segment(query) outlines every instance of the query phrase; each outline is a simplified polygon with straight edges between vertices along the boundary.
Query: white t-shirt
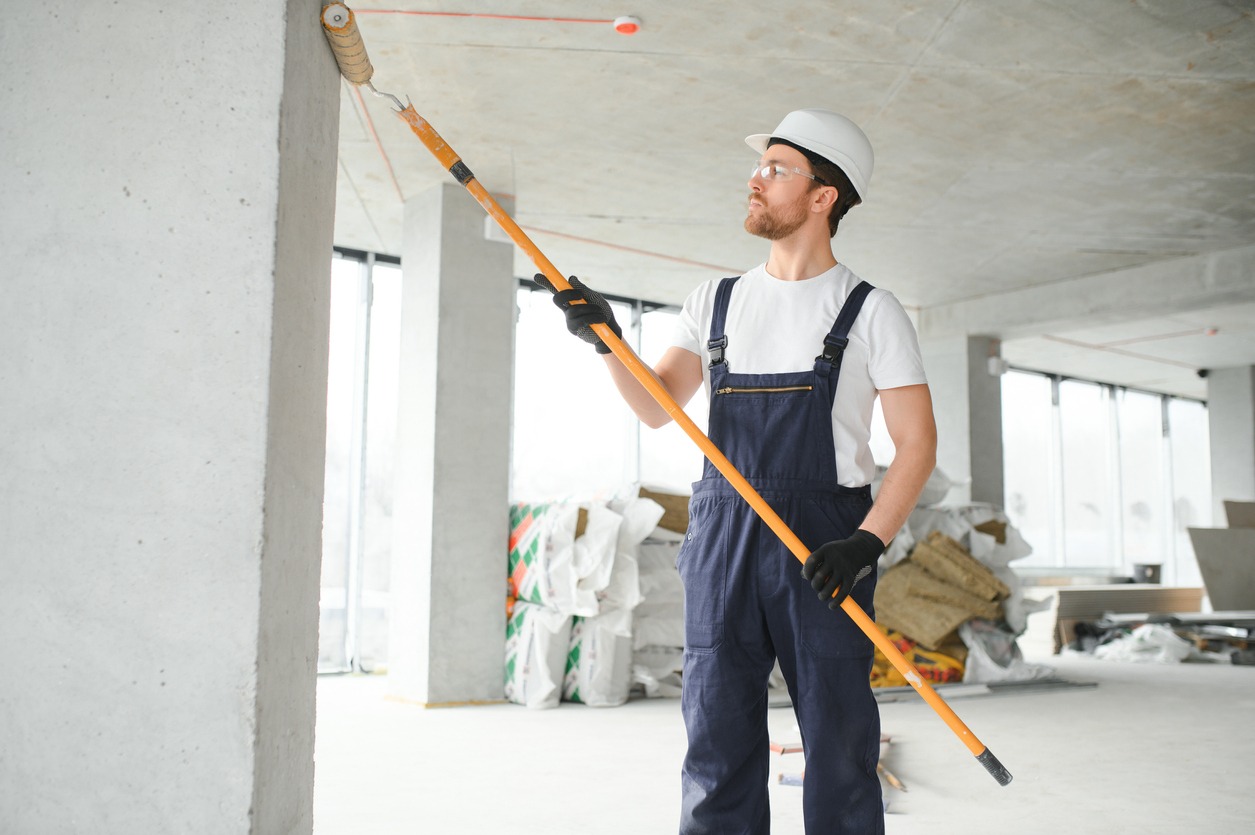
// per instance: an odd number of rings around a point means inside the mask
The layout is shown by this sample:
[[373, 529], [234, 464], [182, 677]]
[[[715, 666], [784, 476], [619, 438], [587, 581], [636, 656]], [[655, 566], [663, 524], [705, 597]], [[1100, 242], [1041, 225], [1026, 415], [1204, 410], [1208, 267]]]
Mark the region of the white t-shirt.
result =
[[[746, 272], [733, 287], [725, 325], [728, 342], [724, 355], [731, 373], [760, 374], [810, 371], [846, 299], [861, 279], [840, 264], [818, 276], [800, 281], [783, 281], [770, 276], [762, 264]], [[879, 390], [927, 383], [915, 328], [898, 301], [889, 291], [877, 288], [868, 295], [849, 335], [849, 343], [844, 353], [833, 411], [833, 428], [839, 484], [854, 487], [870, 484], [876, 471], [869, 444], [873, 405]], [[697, 287], [685, 301], [671, 343], [701, 357], [706, 395], [710, 395], [708, 340], [718, 279], [712, 279]]]

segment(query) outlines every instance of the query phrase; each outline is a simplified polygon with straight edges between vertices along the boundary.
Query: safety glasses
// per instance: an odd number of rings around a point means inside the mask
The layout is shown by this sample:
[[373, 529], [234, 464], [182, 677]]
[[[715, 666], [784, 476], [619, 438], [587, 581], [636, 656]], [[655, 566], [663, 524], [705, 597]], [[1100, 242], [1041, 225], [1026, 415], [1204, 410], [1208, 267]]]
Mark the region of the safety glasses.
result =
[[796, 167], [787, 167], [779, 163], [764, 163], [760, 161], [755, 163], [750, 175], [751, 179], [756, 176], [770, 182], [788, 182], [795, 174], [800, 175], [816, 182], [823, 184], [817, 177]]

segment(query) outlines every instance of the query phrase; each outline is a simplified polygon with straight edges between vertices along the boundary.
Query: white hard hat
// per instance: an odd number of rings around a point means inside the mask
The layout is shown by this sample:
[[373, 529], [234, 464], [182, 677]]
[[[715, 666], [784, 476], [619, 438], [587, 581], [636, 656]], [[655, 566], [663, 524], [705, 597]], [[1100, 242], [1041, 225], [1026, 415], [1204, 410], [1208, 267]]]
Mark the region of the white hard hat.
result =
[[757, 134], [746, 137], [746, 143], [761, 154], [765, 152], [771, 138], [785, 139], [834, 163], [847, 175], [860, 198], [866, 198], [868, 185], [872, 174], [874, 158], [872, 147], [864, 132], [851, 120], [837, 113], [820, 109], [804, 109], [788, 113], [771, 134]]

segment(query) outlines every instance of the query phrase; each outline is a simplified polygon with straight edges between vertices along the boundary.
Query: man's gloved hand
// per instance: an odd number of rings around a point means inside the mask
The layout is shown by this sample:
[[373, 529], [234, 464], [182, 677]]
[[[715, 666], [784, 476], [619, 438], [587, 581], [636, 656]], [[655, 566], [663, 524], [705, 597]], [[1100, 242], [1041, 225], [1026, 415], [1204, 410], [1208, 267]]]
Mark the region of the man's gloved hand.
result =
[[[593, 345], [598, 354], [608, 354], [612, 352], [591, 327], [595, 324], [606, 324], [617, 337], [622, 338], [622, 331], [615, 319], [610, 305], [603, 296], [587, 287], [574, 276], [568, 279], [573, 289], [558, 292], [544, 274], [536, 274], [534, 280], [542, 287], [554, 294], [554, 303], [565, 313], [567, 329], [580, 339]], [[585, 304], [577, 304], [576, 300], [584, 300]]]
[[[876, 535], [859, 528], [847, 539], [828, 542], [809, 555], [802, 569], [802, 575], [818, 593], [819, 600], [828, 600], [829, 609], [837, 609], [853, 589], [857, 582], [872, 571], [886, 546]], [[832, 593], [839, 588], [839, 592], [834, 598]]]

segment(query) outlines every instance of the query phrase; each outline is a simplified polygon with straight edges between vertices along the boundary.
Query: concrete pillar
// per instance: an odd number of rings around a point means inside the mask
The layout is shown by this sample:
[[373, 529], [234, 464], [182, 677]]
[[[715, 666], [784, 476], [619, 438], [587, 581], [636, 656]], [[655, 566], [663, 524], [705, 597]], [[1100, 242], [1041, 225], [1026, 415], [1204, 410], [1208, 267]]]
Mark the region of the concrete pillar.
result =
[[947, 503], [986, 502], [1002, 507], [1004, 502], [1001, 390], [1000, 375], [991, 372], [990, 358], [998, 358], [998, 340], [989, 337], [964, 335], [927, 338], [920, 340], [933, 400], [938, 432], [937, 466], [958, 485], [947, 495]]
[[451, 181], [406, 201], [403, 255], [403, 298], [389, 644], [389, 687], [396, 696], [428, 706], [503, 699], [508, 500], [514, 327], [516, 310], [512, 244], [485, 240], [485, 212], [461, 186]]
[[0, 833], [309, 833], [312, 828], [313, 747], [329, 279], [336, 163], [338, 80], [318, 22], [319, 0], [260, 0], [234, 21], [210, 4], [141, 2], [122, 6], [53, 0], [13, 9], [0, 36], [0, 148], [0, 249], [4, 254], [0, 332], [0, 622], [5, 670], [0, 676]]
[[1255, 501], [1255, 366], [1209, 370], [1207, 379], [1213, 509], [1217, 528], [1225, 518], [1222, 502], [1226, 500]]

